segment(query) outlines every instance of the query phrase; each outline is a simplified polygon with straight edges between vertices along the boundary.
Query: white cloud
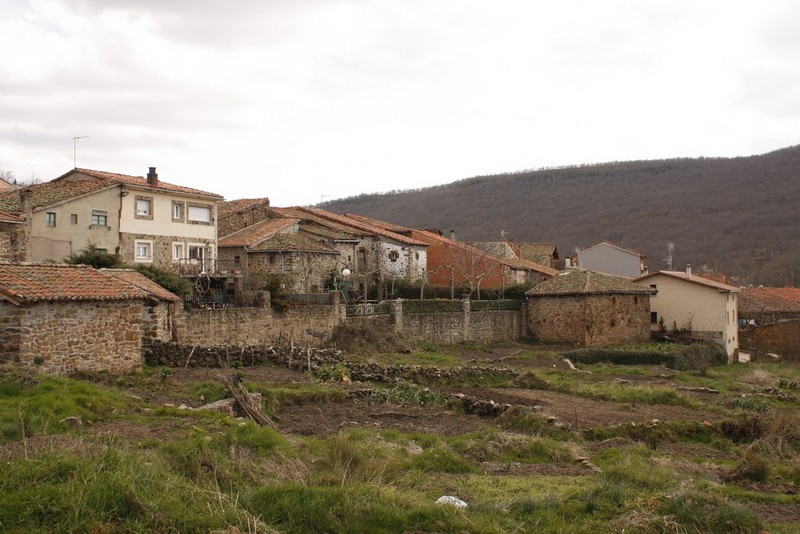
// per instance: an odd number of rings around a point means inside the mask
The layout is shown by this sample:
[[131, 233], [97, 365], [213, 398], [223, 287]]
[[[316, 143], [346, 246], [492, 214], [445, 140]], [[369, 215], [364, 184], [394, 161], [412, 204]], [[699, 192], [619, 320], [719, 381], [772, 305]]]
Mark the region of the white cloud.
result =
[[800, 13], [789, 1], [705, 3], [616, 0], [612, 2], [445, 1], [384, 0], [373, 2], [318, 0], [311, 2], [179, 0], [87, 0], [82, 3], [34, 0], [0, 8], [0, 47], [17, 53], [0, 55], [0, 167], [50, 180], [72, 166], [72, 135], [91, 136], [78, 142], [78, 165], [139, 175], [155, 164], [162, 179], [235, 197], [270, 196], [276, 205], [317, 202], [322, 198], [438, 184], [469, 176], [543, 166], [626, 159], [752, 154], [796, 143], [800, 78], [795, 65], [800, 39], [795, 31]]

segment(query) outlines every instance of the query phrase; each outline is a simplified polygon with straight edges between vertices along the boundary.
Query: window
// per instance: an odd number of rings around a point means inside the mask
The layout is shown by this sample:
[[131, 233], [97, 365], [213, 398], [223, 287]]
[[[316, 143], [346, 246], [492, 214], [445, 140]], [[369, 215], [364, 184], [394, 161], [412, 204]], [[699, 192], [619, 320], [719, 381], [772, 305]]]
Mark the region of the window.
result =
[[367, 270], [366, 263], [366, 250], [362, 248], [358, 250], [358, 270], [363, 272]]
[[49, 227], [55, 227], [56, 225], [56, 213], [54, 212], [47, 212], [46, 215], [46, 226]]
[[210, 206], [189, 205], [188, 210], [188, 221], [193, 222], [210, 223], [212, 219], [211, 215], [212, 211]]
[[72, 225], [76, 225], [78, 222], [78, 218], [77, 214], [71, 214], [70, 216], [70, 220]]
[[658, 315], [656, 311], [650, 313], [650, 323], [653, 324], [657, 324], [658, 320]]
[[137, 196], [135, 199], [135, 214], [136, 218], [145, 219], [153, 219], [153, 201], [152, 197], [147, 197]]
[[182, 222], [184, 221], [184, 213], [185, 207], [183, 202], [172, 201], [172, 210], [173, 208], [172, 217], [173, 221]]
[[184, 259], [184, 243], [173, 243], [172, 248], [173, 261], [178, 261]]
[[650, 288], [655, 289], [657, 289], [657, 284], [650, 284]]
[[103, 210], [92, 210], [92, 226], [101, 226], [105, 227], [108, 226], [107, 222], [107, 212]]
[[239, 255], [235, 255], [237, 256], [234, 256], [234, 264], [239, 265], [241, 262], [241, 260]]
[[399, 254], [398, 252], [393, 250], [388, 253], [389, 260], [392, 262], [396, 262], [399, 258]]
[[140, 262], [152, 262], [152, 241], [135, 241], [135, 261]]

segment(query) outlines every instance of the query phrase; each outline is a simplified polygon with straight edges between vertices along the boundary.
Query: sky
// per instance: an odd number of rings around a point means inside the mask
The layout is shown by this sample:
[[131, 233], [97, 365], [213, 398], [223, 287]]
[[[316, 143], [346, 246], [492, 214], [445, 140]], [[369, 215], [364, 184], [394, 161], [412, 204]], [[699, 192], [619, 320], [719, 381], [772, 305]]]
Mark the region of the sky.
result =
[[491, 0], [8, 0], [0, 4], [0, 169], [22, 180], [48, 181], [76, 167], [143, 176], [154, 165], [162, 181], [220, 194], [227, 199], [268, 197], [274, 206], [304, 205], [361, 194], [428, 187], [474, 176], [566, 165], [659, 158], [748, 156], [800, 144], [800, 3], [789, 0], [624, 0], [585, 1]]

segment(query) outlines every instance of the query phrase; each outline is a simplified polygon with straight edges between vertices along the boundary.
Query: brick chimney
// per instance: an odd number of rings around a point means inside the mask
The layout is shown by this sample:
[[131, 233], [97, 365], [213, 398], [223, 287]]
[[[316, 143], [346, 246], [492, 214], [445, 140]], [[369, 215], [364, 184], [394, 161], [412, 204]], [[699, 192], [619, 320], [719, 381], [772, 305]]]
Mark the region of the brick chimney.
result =
[[157, 187], [159, 184], [158, 176], [156, 172], [156, 167], [149, 167], [149, 171], [147, 177], [147, 184], [152, 187]]

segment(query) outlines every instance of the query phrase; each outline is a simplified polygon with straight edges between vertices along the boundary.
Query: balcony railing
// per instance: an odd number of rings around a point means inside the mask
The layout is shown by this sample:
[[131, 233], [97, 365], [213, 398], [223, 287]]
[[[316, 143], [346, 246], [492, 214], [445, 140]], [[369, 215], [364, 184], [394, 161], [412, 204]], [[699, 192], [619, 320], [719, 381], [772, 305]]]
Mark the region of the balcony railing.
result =
[[240, 263], [231, 260], [207, 259], [197, 259], [183, 258], [185, 259], [174, 260], [170, 268], [176, 275], [188, 277], [197, 276], [202, 274], [217, 275], [236, 275], [242, 273], [242, 267]]

